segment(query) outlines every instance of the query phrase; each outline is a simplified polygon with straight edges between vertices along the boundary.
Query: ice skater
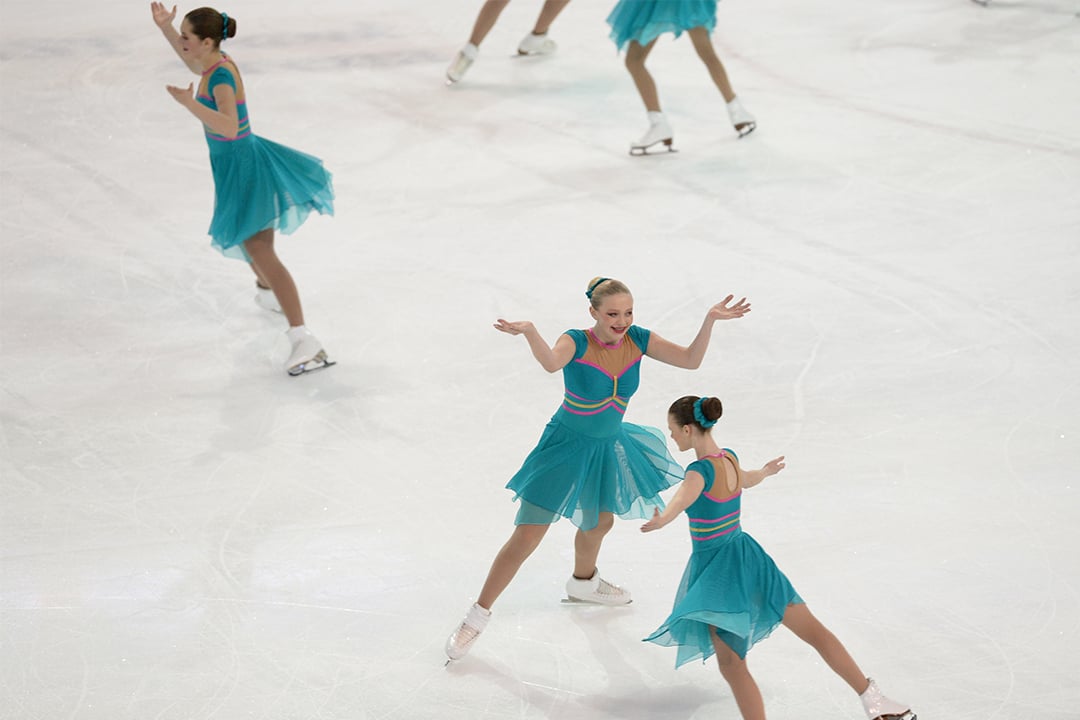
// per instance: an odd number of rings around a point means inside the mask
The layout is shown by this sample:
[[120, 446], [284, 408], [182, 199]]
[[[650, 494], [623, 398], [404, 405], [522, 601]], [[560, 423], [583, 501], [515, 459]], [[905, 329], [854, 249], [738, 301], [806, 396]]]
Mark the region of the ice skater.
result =
[[507, 485], [520, 501], [513, 533], [496, 556], [475, 604], [446, 642], [446, 654], [452, 661], [463, 657], [487, 625], [493, 605], [554, 522], [565, 516], [576, 526], [574, 572], [565, 585], [569, 600], [621, 606], [632, 601], [630, 592], [601, 578], [596, 563], [603, 539], [613, 526], [614, 514], [624, 518], [648, 518], [649, 510], [664, 506], [658, 493], [681, 479], [682, 471], [670, 454], [661, 431], [622, 421], [631, 397], [638, 389], [641, 358], [645, 356], [680, 368], [694, 369], [701, 365], [716, 321], [740, 318], [751, 310], [744, 297], [734, 303], [731, 295], [709, 309], [701, 327], [689, 346], [680, 346], [634, 324], [633, 299], [627, 286], [617, 280], [599, 277], [590, 281], [585, 292], [594, 326], [587, 330], [568, 330], [550, 347], [531, 322], [498, 320], [495, 329], [513, 335], [524, 335], [536, 360], [547, 372], [563, 371], [564, 399], [535, 447]]
[[661, 109], [656, 83], [646, 67], [646, 61], [660, 35], [671, 31], [677, 39], [684, 30], [689, 35], [695, 50], [725, 100], [729, 119], [741, 138], [756, 129], [756, 120], [741, 104], [730, 83], [724, 67], [716, 53], [710, 37], [716, 23], [716, 0], [620, 0], [606, 20], [612, 29], [610, 35], [620, 51], [626, 47], [625, 63], [646, 108], [649, 127], [639, 140], [631, 142], [631, 155], [646, 154], [649, 148], [661, 144], [673, 151], [673, 131]]
[[747, 667], [745, 658], [750, 648], [782, 623], [815, 649], [832, 669], [857, 693], [870, 720], [917, 720], [907, 705], [886, 698], [873, 680], [866, 677], [838, 639], [816, 619], [773, 560], [750, 535], [741, 531], [740, 510], [742, 491], [785, 469], [785, 457], [776, 457], [757, 470], [742, 470], [735, 452], [718, 447], [711, 430], [723, 413], [722, 402], [716, 397], [685, 396], [671, 404], [668, 417], [669, 432], [679, 451], [693, 450], [697, 459], [686, 468], [685, 479], [664, 511], [654, 510], [654, 517], [640, 528], [645, 533], [663, 528], [683, 511], [687, 511], [693, 551], [680, 584], [671, 615], [645, 640], [677, 648], [676, 667], [700, 657], [704, 661], [715, 652], [721, 673], [730, 686], [744, 720], [765, 720], [763, 698]]
[[236, 36], [237, 20], [206, 6], [187, 13], [178, 32], [173, 26], [177, 6], [170, 10], [161, 2], [151, 2], [152, 18], [185, 66], [202, 77], [196, 91], [193, 83], [186, 87], [166, 86], [170, 95], [203, 123], [215, 186], [215, 206], [209, 232], [214, 246], [226, 256], [248, 261], [256, 276], [256, 302], [266, 309], [283, 313], [290, 326], [286, 333], [292, 349], [284, 367], [291, 376], [333, 365], [318, 339], [306, 328], [298, 292], [293, 278], [274, 250], [275, 229], [287, 234], [299, 227], [313, 209], [320, 214], [333, 214], [332, 176], [317, 158], [256, 136], [251, 132], [243, 83], [235, 62], [219, 48], [223, 40]]
[[[477, 17], [469, 40], [455, 56], [446, 72], [448, 84], [452, 84], [461, 80], [478, 55], [479, 47], [510, 0], [486, 0], [480, 10]], [[545, 0], [533, 30], [522, 39], [517, 49], [518, 55], [544, 55], [552, 53], [556, 50], [556, 43], [547, 36], [550, 26], [565, 7], [570, 0]]]

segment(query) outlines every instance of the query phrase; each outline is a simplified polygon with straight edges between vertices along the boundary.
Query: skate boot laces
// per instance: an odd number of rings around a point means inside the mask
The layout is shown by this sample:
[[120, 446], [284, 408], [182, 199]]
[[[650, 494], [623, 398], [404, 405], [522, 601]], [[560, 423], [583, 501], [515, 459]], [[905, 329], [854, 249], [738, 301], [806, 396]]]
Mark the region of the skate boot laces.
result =
[[475, 603], [470, 609], [466, 616], [457, 629], [448, 639], [445, 648], [447, 656], [452, 660], [456, 660], [465, 656], [475, 641], [485, 628], [491, 616], [490, 611], [486, 611]]
[[461, 79], [474, 62], [478, 55], [478, 47], [470, 43], [468, 43], [458, 52], [448, 68], [446, 72], [448, 83], [456, 83]]
[[608, 605], [622, 605], [629, 604], [632, 599], [629, 591], [600, 578], [598, 570], [592, 578], [584, 580], [572, 577], [567, 581], [566, 591], [568, 596], [571, 600]]
[[911, 712], [910, 707], [892, 700], [884, 695], [873, 679], [868, 678], [869, 686], [860, 696], [868, 720], [917, 720], [915, 714]]

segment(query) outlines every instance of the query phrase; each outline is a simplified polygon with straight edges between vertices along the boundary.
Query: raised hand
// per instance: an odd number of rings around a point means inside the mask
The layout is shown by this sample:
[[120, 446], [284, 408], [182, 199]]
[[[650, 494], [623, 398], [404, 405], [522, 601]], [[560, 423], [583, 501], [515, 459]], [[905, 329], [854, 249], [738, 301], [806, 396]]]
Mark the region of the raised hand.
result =
[[661, 522], [661, 513], [658, 508], [654, 508], [654, 513], [653, 517], [641, 526], [640, 531], [644, 533], [656, 530], [662, 528], [666, 524]]
[[162, 2], [151, 2], [151, 9], [153, 18], [156, 25], [160, 28], [171, 26], [175, 18], [177, 12], [177, 8], [174, 4], [170, 12]]
[[192, 82], [186, 89], [169, 85], [165, 87], [171, 96], [180, 104], [189, 107], [194, 101], [194, 86]]
[[516, 335], [525, 333], [534, 328], [532, 321], [521, 321], [511, 322], [501, 318], [492, 326], [496, 329], [507, 334]]
[[733, 305], [729, 305], [735, 296], [729, 294], [724, 300], [710, 308], [708, 313], [708, 317], [713, 320], [723, 320], [740, 318], [750, 311], [751, 307], [749, 302], [743, 297]]
[[786, 467], [785, 458], [784, 456], [780, 456], [771, 460], [762, 467], [762, 471], [766, 477], [774, 475], [778, 473]]

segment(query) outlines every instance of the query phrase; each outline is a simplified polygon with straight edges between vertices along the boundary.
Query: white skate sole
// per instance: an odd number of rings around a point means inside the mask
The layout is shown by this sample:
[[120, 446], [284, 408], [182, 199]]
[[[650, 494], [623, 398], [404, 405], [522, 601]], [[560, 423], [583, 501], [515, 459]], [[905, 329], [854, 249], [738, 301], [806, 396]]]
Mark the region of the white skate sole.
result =
[[289, 367], [287, 370], [288, 375], [294, 377], [309, 373], [336, 365], [336, 362], [329, 359], [325, 350], [321, 350], [314, 356], [308, 360], [301, 362]]
[[660, 155], [665, 150], [669, 153], [679, 152], [673, 145], [673, 138], [666, 138], [647, 145], [632, 145], [629, 152], [631, 156]]
[[610, 607], [615, 608], [628, 606], [633, 603], [632, 599], [626, 603], [611, 604], [597, 601], [567, 597], [560, 600], [561, 604], [574, 605], [581, 605], [603, 607]]
[[751, 133], [756, 129], [757, 125], [756, 121], [751, 121], [735, 128], [739, 139], [745, 137]]

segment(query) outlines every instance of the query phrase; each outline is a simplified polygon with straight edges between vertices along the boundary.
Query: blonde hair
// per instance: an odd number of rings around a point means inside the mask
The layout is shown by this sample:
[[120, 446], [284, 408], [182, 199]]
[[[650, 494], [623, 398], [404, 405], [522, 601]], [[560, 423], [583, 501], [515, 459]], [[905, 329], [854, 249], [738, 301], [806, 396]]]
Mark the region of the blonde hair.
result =
[[614, 279], [598, 276], [591, 279], [587, 286], [586, 294], [593, 308], [599, 308], [605, 298], [611, 296], [621, 294], [631, 294], [629, 288], [622, 282]]

